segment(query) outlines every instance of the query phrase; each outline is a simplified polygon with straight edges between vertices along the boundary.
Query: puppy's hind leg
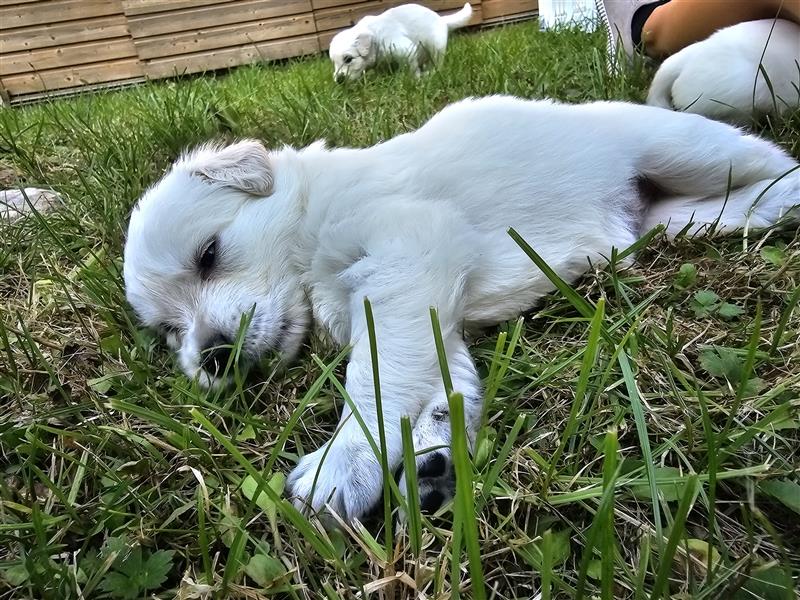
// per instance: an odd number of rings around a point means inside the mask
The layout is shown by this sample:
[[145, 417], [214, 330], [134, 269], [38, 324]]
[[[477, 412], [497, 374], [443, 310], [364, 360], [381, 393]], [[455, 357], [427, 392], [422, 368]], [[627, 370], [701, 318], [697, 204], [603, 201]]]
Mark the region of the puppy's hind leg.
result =
[[[701, 198], [725, 195], [729, 185], [733, 189], [764, 181], [770, 181], [782, 176], [797, 166], [797, 162], [776, 144], [755, 136], [747, 134], [736, 128], [697, 115], [660, 111], [656, 114], [650, 114], [651, 122], [658, 124], [653, 136], [646, 141], [646, 145], [636, 165], [640, 175], [655, 183], [670, 195], [695, 195]], [[641, 107], [649, 112], [657, 109]]]
[[430, 73], [439, 68], [444, 63], [444, 56], [446, 51], [447, 37], [445, 32], [444, 39], [435, 38], [423, 44], [418, 44], [417, 57], [418, 55], [418, 69], [417, 76], [427, 73]]
[[402, 38], [393, 42], [391, 46], [391, 54], [396, 59], [404, 62], [416, 77], [420, 77], [422, 73], [422, 58], [424, 55], [424, 48], [419, 44], [407, 38]]
[[[425, 407], [415, 423], [412, 433], [416, 462], [417, 477], [421, 510], [431, 514], [453, 497], [455, 489], [455, 474], [451, 448], [452, 434], [449, 405], [446, 394], [443, 389]], [[455, 392], [463, 394], [465, 423], [468, 446], [472, 449], [480, 422], [482, 411], [482, 402], [479, 378], [464, 341], [459, 338], [451, 341], [448, 348], [448, 364]], [[407, 479], [404, 471], [399, 484], [401, 493], [407, 494]]]
[[641, 176], [659, 186], [663, 192], [662, 200], [649, 208], [645, 217], [645, 229], [660, 223], [669, 223], [668, 234], [675, 234], [691, 223], [697, 225], [695, 233], [713, 231], [708, 226], [714, 224], [714, 231], [731, 231], [749, 226], [768, 227], [785, 215], [797, 216], [795, 208], [800, 200], [800, 173], [797, 162], [777, 145], [729, 126], [695, 115], [659, 111], [659, 135], [648, 141], [648, 147], [641, 156], [637, 168]]
[[419, 44], [414, 47], [413, 52], [409, 53], [408, 63], [411, 73], [417, 78], [421, 78], [424, 72], [423, 67], [425, 66], [427, 59], [427, 51], [423, 45]]
[[443, 64], [448, 41], [448, 32], [446, 28], [443, 30], [437, 31], [428, 45], [427, 50], [427, 55], [429, 62], [430, 69], [437, 69]]

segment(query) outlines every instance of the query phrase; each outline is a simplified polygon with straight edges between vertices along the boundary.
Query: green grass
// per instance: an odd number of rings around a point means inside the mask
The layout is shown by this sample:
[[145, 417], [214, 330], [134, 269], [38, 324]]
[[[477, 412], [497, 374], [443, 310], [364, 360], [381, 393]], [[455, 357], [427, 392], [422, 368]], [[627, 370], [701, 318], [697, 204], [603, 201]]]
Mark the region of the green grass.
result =
[[[256, 136], [270, 145], [303, 145], [321, 137], [336, 145], [367, 145], [414, 128], [446, 104], [469, 95], [504, 93], [577, 102], [596, 99], [643, 100], [650, 72], [643, 65], [615, 78], [605, 71], [602, 36], [571, 32], [539, 33], [533, 23], [455, 37], [443, 70], [417, 81], [404, 72], [376, 74], [355, 85], [333, 86], [330, 65], [322, 58], [240, 68], [228, 74], [192, 78], [0, 111], [0, 176], [4, 185], [51, 185], [64, 194], [67, 205], [56, 213], [0, 226], [0, 598], [187, 598], [206, 590], [216, 597], [343, 598], [351, 597], [416, 598], [415, 587], [429, 598], [570, 598], [580, 590], [588, 598], [789, 598], [800, 571], [800, 307], [800, 237], [795, 229], [721, 239], [665, 241], [658, 233], [639, 253], [635, 267], [601, 269], [551, 295], [527, 318], [485, 332], [472, 346], [489, 399], [473, 459], [466, 460], [464, 439], [457, 448], [461, 483], [457, 502], [437, 516], [393, 524], [391, 544], [381, 516], [362, 528], [327, 532], [297, 513], [282, 496], [284, 477], [301, 454], [312, 450], [333, 432], [342, 403], [343, 355], [315, 335], [297, 363], [283, 370], [267, 359], [250, 377], [225, 392], [205, 392], [182, 376], [152, 332], [138, 328], [125, 301], [120, 275], [122, 242], [128, 214], [137, 197], [185, 146], [213, 137]], [[783, 124], [762, 123], [758, 129], [800, 158], [800, 112]]]

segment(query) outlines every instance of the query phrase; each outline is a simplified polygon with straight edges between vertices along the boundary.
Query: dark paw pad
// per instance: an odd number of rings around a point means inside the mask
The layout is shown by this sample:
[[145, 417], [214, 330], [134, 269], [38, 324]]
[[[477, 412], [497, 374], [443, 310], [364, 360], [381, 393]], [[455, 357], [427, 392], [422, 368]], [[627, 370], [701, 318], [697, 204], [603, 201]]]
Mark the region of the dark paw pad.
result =
[[454, 468], [446, 452], [433, 452], [423, 457], [418, 466], [418, 481], [420, 492], [420, 507], [422, 511], [430, 514], [434, 513], [454, 495], [455, 483], [455, 477]]
[[[419, 493], [419, 504], [421, 512], [433, 515], [454, 496], [455, 488], [455, 471], [447, 450], [440, 450], [424, 454], [417, 459], [417, 481]], [[402, 493], [406, 491], [401, 488]]]
[[436, 452], [430, 455], [418, 468], [418, 478], [438, 478], [444, 476], [448, 467], [448, 462], [445, 456], [441, 453]]
[[440, 491], [436, 489], [432, 489], [422, 494], [420, 498], [420, 508], [422, 512], [430, 514], [434, 513], [441, 507], [445, 500], [445, 495]]

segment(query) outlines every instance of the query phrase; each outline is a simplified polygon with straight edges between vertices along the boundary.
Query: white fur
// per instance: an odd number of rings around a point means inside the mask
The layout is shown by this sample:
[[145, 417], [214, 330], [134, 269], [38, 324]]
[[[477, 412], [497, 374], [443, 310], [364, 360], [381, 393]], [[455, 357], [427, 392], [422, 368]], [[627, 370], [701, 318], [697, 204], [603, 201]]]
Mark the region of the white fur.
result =
[[[764, 114], [782, 115], [800, 107], [800, 26], [790, 21], [767, 19], [742, 23], [720, 30], [704, 40], [691, 45], [665, 60], [658, 70], [650, 87], [647, 102], [652, 105], [694, 113], [729, 122], [746, 124]], [[764, 77], [765, 71], [769, 81]]]
[[[319, 143], [298, 151], [288, 147], [265, 154], [256, 141], [243, 142], [228, 149], [207, 147], [181, 158], [164, 178], [148, 190], [132, 213], [125, 252], [124, 273], [128, 299], [145, 324], [156, 326], [165, 320], [180, 330], [180, 363], [186, 373], [210, 385], [219, 380], [201, 371], [199, 351], [215, 333], [234, 336], [242, 313], [254, 313], [244, 344], [252, 358], [275, 346], [288, 353], [296, 349], [309, 312], [339, 345], [352, 344], [345, 386], [376, 443], [378, 434], [370, 355], [363, 300], [370, 299], [375, 316], [389, 465], [394, 470], [401, 461], [400, 418], [411, 418], [417, 451], [450, 442], [447, 407], [429, 319], [429, 306], [437, 307], [454, 387], [465, 395], [469, 436], [474, 436], [481, 410], [480, 382], [462, 334], [464, 329], [502, 322], [531, 307], [554, 287], [506, 233], [513, 226], [562, 278], [572, 281], [611, 254], [612, 248], [625, 248], [658, 222], [667, 222], [671, 235], [684, 229], [701, 234], [719, 218], [718, 231], [773, 224], [800, 200], [798, 163], [772, 143], [703, 117], [617, 102], [602, 102], [575, 106], [498, 96], [460, 101], [444, 109], [418, 130], [366, 149], [327, 149]], [[303, 457], [288, 482], [299, 506], [320, 509], [326, 502], [346, 519], [361, 518], [381, 495], [381, 467], [356, 420], [345, 408], [338, 434], [324, 448]], [[194, 261], [211, 237], [218, 236], [220, 259], [215, 272], [202, 281]], [[639, 197], [638, 179], [653, 181], [663, 192], [655, 205]], [[253, 194], [254, 182], [268, 182], [269, 195]], [[291, 322], [289, 336], [278, 332], [280, 323]], [[230, 163], [231, 156], [239, 156], [247, 170]]]
[[380, 60], [386, 58], [402, 60], [408, 63], [416, 75], [420, 75], [427, 65], [438, 66], [442, 62], [446, 49], [449, 31], [467, 26], [473, 11], [467, 2], [456, 14], [442, 17], [432, 10], [417, 4], [406, 4], [388, 10], [379, 15], [363, 17], [355, 26], [340, 32], [331, 40], [329, 55], [334, 65], [334, 80], [338, 82], [346, 79], [355, 80]]

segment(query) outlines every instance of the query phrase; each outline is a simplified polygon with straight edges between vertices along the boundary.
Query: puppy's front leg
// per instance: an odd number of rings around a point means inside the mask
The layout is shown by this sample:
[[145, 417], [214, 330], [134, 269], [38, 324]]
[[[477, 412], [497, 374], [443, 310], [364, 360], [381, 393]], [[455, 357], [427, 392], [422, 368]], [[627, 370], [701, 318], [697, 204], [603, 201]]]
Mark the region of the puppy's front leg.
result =
[[[394, 264], [381, 263], [380, 270], [373, 271], [362, 263], [361, 268], [372, 272], [368, 282], [357, 290], [351, 303], [351, 337], [353, 350], [347, 369], [346, 389], [375, 443], [379, 444], [379, 418], [383, 419], [389, 468], [393, 473], [402, 460], [401, 417], [408, 415], [415, 424], [422, 413], [432, 413], [431, 404], [442, 402], [443, 385], [433, 338], [429, 309], [431, 305], [438, 306], [443, 332], [448, 346], [457, 349], [450, 361], [459, 376], [462, 372], [457, 363], [466, 359], [470, 366], [466, 369], [468, 382], [458, 379], [458, 391], [469, 392], [479, 405], [477, 376], [456, 327], [461, 315], [461, 292], [433, 276], [427, 286], [414, 267], [405, 278], [401, 271], [420, 264], [405, 257]], [[302, 458], [289, 480], [289, 488], [299, 507], [317, 511], [327, 505], [347, 520], [363, 517], [380, 499], [383, 485], [381, 463], [354, 415], [344, 409], [342, 420], [333, 438], [320, 449]], [[363, 305], [364, 296], [371, 299], [375, 321], [383, 414], [379, 416], [375, 404], [372, 362]], [[449, 415], [443, 421], [449, 432]], [[428, 447], [427, 438], [418, 442]]]
[[[435, 358], [425, 346], [433, 343], [422, 334], [421, 327], [414, 331], [391, 316], [389, 307], [373, 305], [376, 322], [379, 370], [383, 413], [379, 415], [376, 409], [371, 356], [365, 320], [361, 315], [354, 327], [354, 345], [346, 373], [346, 390], [375, 444], [379, 447], [379, 419], [383, 419], [389, 468], [394, 470], [401, 460], [402, 448], [400, 421], [402, 416], [408, 415], [415, 421], [427, 398], [433, 395], [434, 374], [430, 366], [435, 366]], [[345, 407], [340, 423], [332, 439], [317, 451], [303, 457], [291, 475], [288, 484], [298, 507], [318, 511], [327, 504], [343, 518], [349, 520], [363, 517], [380, 499], [383, 479], [380, 459], [373, 449], [365, 432], [349, 408]]]

